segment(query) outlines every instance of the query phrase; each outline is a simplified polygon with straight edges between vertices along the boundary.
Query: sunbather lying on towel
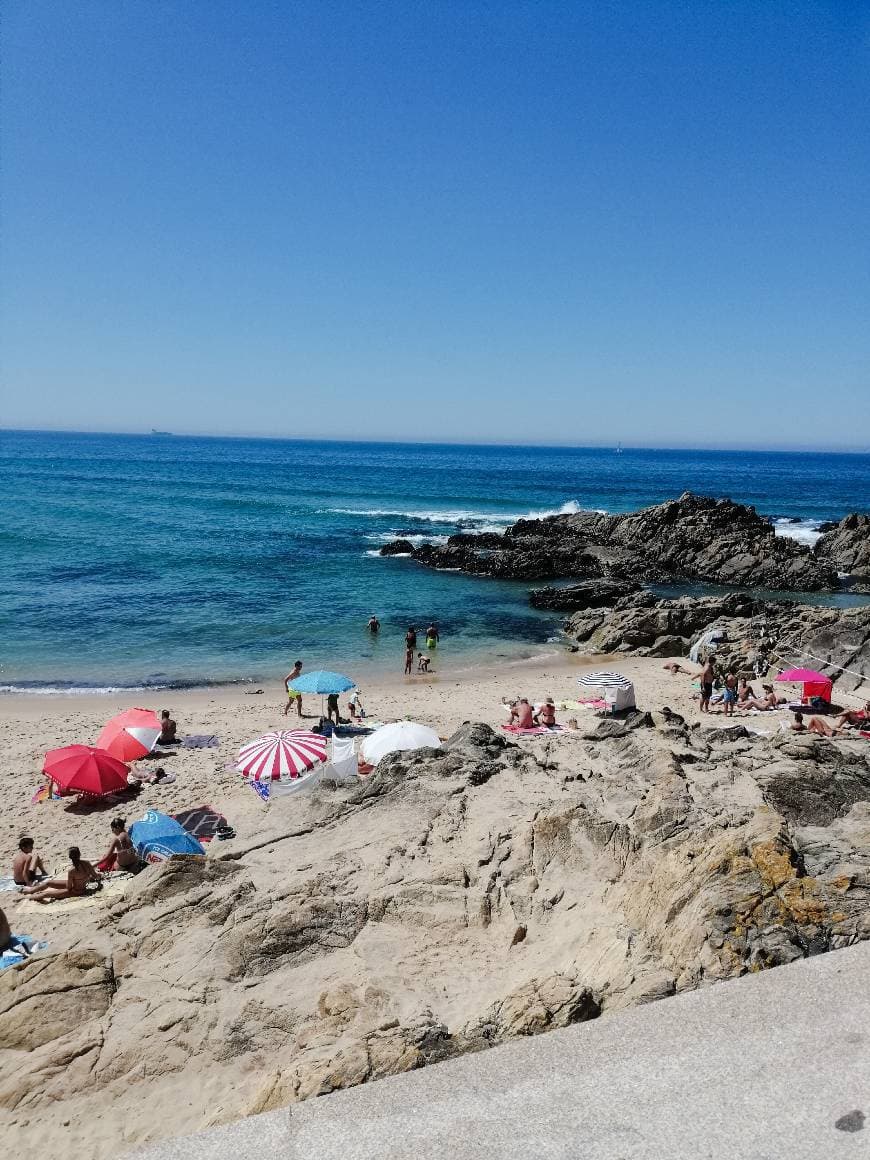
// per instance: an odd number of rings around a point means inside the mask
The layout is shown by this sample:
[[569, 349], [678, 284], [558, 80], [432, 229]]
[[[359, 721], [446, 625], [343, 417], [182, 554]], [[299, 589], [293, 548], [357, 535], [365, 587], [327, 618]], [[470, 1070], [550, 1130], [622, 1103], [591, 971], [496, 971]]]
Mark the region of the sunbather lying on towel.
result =
[[775, 709], [781, 704], [785, 704], [785, 698], [778, 698], [775, 693], [772, 685], [763, 685], [762, 687], [764, 694], [763, 698], [750, 697], [743, 700], [739, 705], [741, 710], [755, 709], [762, 711]]
[[22, 893], [33, 897], [40, 902], [48, 902], [58, 899], [84, 896], [88, 885], [92, 882], [97, 883], [100, 889], [102, 885], [100, 875], [90, 863], [82, 859], [79, 847], [71, 847], [68, 852], [72, 866], [66, 878], [55, 878], [24, 889]]
[[837, 727], [852, 726], [862, 729], [866, 729], [870, 723], [870, 701], [867, 701], [863, 709], [859, 710], [847, 710], [839, 714], [835, 719], [835, 724]]

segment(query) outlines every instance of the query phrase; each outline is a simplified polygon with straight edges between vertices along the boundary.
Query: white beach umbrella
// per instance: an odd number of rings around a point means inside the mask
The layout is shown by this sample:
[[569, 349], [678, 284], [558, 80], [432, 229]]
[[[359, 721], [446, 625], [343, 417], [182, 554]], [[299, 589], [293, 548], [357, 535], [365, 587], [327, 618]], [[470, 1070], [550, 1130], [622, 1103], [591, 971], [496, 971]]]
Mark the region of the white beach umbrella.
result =
[[433, 729], [412, 721], [399, 721], [381, 727], [363, 740], [361, 750], [363, 760], [374, 767], [386, 755], [393, 752], [414, 750], [426, 747], [438, 747], [442, 744], [439, 736]]
[[584, 674], [577, 680], [582, 687], [603, 689], [612, 688], [631, 688], [633, 683], [620, 673], [605, 671], [596, 671]]

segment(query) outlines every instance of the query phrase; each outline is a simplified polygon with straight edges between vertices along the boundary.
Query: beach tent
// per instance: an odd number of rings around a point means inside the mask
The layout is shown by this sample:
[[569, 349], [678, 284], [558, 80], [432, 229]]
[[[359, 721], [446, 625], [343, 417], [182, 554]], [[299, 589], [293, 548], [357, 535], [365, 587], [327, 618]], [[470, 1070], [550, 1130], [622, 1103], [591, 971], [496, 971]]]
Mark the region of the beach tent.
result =
[[400, 721], [382, 726], [364, 739], [362, 743], [361, 752], [364, 761], [368, 764], [374, 766], [387, 754], [400, 751], [410, 751], [426, 747], [438, 748], [442, 745], [438, 735], [433, 729], [412, 721]]
[[713, 628], [703, 633], [694, 644], [690, 647], [689, 654], [689, 660], [696, 664], [700, 662], [700, 651], [702, 648], [708, 651], [715, 651], [717, 644], [727, 641], [727, 631], [721, 628]]
[[818, 697], [830, 703], [832, 696], [833, 683], [830, 677], [818, 671], [801, 668], [794, 668], [781, 673], [776, 677], [776, 681], [782, 683], [797, 683], [803, 686], [802, 700], [806, 702], [813, 697]]
[[120, 760], [129, 762], [145, 756], [153, 749], [162, 730], [160, 720], [153, 711], [139, 708], [132, 708], [113, 717], [102, 730], [96, 742], [98, 747], [107, 751]]
[[594, 689], [603, 691], [606, 706], [614, 712], [634, 708], [636, 703], [633, 683], [621, 674], [610, 671], [597, 671], [584, 674], [577, 681], [584, 689]]
[[205, 848], [177, 821], [168, 815], [149, 809], [141, 819], [130, 826], [129, 834], [136, 851], [143, 860], [151, 863], [163, 861], [175, 855], [204, 855]]

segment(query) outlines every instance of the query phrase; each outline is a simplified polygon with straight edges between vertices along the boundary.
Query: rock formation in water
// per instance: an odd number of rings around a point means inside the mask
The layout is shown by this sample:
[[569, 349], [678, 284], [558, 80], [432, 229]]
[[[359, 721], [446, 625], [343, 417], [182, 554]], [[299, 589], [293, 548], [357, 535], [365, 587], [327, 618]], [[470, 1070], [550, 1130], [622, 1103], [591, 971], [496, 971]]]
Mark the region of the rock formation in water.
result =
[[853, 513], [825, 532], [815, 545], [814, 552], [818, 558], [827, 562], [850, 581], [850, 585], [855, 591], [870, 592], [870, 515]]
[[272, 808], [257, 845], [146, 869], [111, 908], [71, 926], [70, 945], [0, 975], [0, 1101], [7, 1132], [21, 1150], [114, 1157], [141, 1143], [241, 1117], [510, 1039], [593, 1018], [673, 993], [847, 945], [870, 935], [870, 747], [805, 736], [752, 737], [740, 724], [725, 730], [689, 727], [672, 712], [590, 723], [584, 732], [516, 747], [484, 725], [466, 725], [441, 749], [388, 756], [365, 783], [349, 788], [322, 787]]
[[[638, 583], [661, 581], [696, 581], [798, 591], [813, 591], [837, 588], [836, 569], [828, 559], [791, 539], [775, 535], [774, 526], [749, 506], [685, 493], [678, 499], [622, 516], [584, 513], [518, 521], [501, 536], [463, 534], [450, 537], [446, 545], [425, 544], [412, 551], [413, 558], [429, 566], [510, 579], [593, 579], [604, 577]], [[396, 550], [389, 544], [383, 554]]]

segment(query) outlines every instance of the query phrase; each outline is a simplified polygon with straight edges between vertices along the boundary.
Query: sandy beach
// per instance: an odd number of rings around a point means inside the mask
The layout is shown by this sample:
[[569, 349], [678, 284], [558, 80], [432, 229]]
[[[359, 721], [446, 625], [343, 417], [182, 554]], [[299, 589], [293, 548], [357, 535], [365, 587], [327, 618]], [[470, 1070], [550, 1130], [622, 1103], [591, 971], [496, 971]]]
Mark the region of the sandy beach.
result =
[[[111, 840], [109, 820], [119, 814], [132, 822], [150, 807], [170, 814], [205, 802], [223, 813], [235, 827], [239, 842], [250, 842], [270, 825], [269, 810], [233, 767], [240, 745], [269, 730], [313, 726], [319, 718], [321, 698], [305, 697], [301, 722], [295, 712], [284, 717], [280, 681], [253, 695], [236, 686], [146, 694], [65, 696], [11, 695], [0, 699], [0, 738], [7, 758], [0, 782], [0, 859], [7, 874], [20, 836], [32, 835], [52, 872], [66, 873], [68, 846], [77, 844], [91, 861], [103, 856]], [[551, 695], [558, 702], [577, 697], [577, 677], [596, 668], [617, 669], [634, 682], [639, 709], [659, 710], [666, 705], [692, 722], [701, 718], [689, 676], [670, 676], [662, 659], [575, 656], [562, 650], [519, 661], [452, 670], [448, 650], [441, 649], [430, 675], [360, 678], [361, 695], [368, 719], [380, 722], [408, 718], [433, 727], [445, 740], [462, 722], [483, 722], [497, 728], [508, 720], [503, 701], [523, 694], [536, 703]], [[78, 806], [73, 798], [33, 804], [31, 797], [44, 780], [40, 770], [46, 750], [77, 743], [92, 743], [107, 719], [131, 705], [170, 710], [179, 727], [179, 734], [216, 734], [219, 740], [218, 748], [186, 749], [134, 763], [134, 770], [147, 772], [159, 765], [177, 776], [172, 785], [145, 785], [137, 798], [123, 803]], [[71, 934], [69, 918], [49, 906], [28, 915], [25, 933], [54, 942]], [[574, 738], [571, 733], [525, 739], [523, 744], [570, 746]], [[786, 713], [744, 718], [754, 728], [776, 729]], [[560, 723], [579, 716], [581, 726], [592, 724], [595, 716], [590, 710], [559, 710]], [[705, 724], [725, 724], [725, 717], [718, 713], [705, 715]], [[15, 916], [16, 895], [4, 896], [10, 916]]]

